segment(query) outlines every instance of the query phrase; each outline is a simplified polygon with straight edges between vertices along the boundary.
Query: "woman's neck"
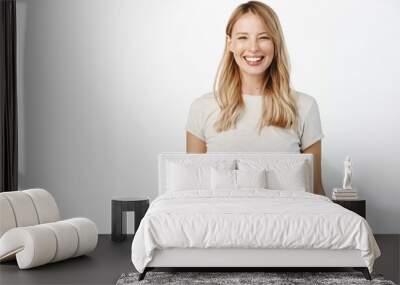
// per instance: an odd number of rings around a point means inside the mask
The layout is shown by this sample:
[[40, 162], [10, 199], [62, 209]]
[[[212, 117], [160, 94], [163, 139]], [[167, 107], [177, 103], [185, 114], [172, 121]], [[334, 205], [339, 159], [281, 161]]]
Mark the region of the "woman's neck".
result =
[[256, 95], [261, 95], [261, 89], [264, 77], [262, 76], [264, 75], [251, 75], [243, 73], [241, 74], [242, 88], [242, 92], [243, 94]]

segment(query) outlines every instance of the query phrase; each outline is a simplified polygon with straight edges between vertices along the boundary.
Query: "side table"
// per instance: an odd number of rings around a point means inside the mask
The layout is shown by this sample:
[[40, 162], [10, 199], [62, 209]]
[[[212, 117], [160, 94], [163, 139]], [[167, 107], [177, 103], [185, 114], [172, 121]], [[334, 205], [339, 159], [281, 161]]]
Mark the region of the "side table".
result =
[[140, 223], [146, 212], [149, 206], [149, 198], [127, 197], [113, 197], [111, 202], [112, 212], [112, 241], [122, 241], [126, 239], [126, 227], [127, 229], [126, 220], [126, 211], [134, 211], [135, 217], [135, 222], [134, 220], [135, 228], [135, 234]]
[[356, 199], [358, 200], [332, 200], [333, 202], [342, 206], [343, 207], [356, 213], [365, 219], [366, 217], [366, 200]]

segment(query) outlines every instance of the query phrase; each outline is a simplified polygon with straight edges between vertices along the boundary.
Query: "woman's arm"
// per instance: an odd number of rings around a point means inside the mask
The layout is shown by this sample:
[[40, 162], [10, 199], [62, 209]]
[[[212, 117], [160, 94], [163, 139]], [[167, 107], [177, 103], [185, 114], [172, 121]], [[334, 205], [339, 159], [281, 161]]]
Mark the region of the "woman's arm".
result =
[[189, 132], [186, 132], [186, 152], [189, 153], [206, 153], [207, 151], [206, 144], [204, 141], [193, 135]]
[[303, 153], [308, 154], [313, 154], [314, 161], [313, 166], [314, 164], [314, 193], [316, 194], [325, 195], [325, 192], [323, 188], [321, 176], [321, 142], [320, 140], [313, 144], [303, 151]]

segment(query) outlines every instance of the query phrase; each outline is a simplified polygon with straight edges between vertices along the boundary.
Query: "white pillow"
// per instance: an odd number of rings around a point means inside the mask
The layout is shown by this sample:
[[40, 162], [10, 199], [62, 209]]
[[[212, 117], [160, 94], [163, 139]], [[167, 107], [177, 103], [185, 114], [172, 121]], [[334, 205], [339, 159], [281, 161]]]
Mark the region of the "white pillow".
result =
[[237, 188], [266, 188], [267, 184], [267, 181], [266, 170], [264, 169], [260, 170], [236, 170], [237, 178]]
[[238, 159], [238, 166], [239, 170], [245, 170], [264, 169], [268, 172], [266, 173], [267, 189], [280, 190], [307, 191], [307, 189], [311, 189], [310, 182], [307, 178], [308, 169], [306, 164], [304, 160], [289, 160], [285, 159], [279, 160], [253, 159]]
[[198, 189], [211, 189], [211, 168], [222, 169], [234, 169], [235, 161], [215, 160], [217, 161], [193, 161], [189, 159], [170, 161], [166, 165], [167, 167], [167, 191], [178, 191]]
[[236, 170], [226, 169], [221, 169], [211, 168], [211, 189], [215, 190], [220, 189], [236, 189]]
[[306, 180], [305, 163], [295, 165], [291, 168], [281, 169], [272, 169], [267, 172], [268, 189], [281, 190], [306, 191]]
[[211, 168], [211, 190], [227, 189], [236, 190], [243, 188], [266, 188], [266, 170], [239, 170], [219, 169]]

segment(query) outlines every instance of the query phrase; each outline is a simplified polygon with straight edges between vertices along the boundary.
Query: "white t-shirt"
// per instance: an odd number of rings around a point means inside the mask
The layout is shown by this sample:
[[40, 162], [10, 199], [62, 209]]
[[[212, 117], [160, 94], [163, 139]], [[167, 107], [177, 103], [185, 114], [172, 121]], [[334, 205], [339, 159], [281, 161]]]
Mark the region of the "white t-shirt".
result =
[[244, 100], [245, 106], [244, 115], [237, 121], [236, 128], [217, 133], [213, 126], [217, 119], [220, 111], [219, 107], [214, 97], [213, 93], [206, 94], [196, 99], [191, 106], [186, 126], [186, 130], [205, 142], [207, 147], [207, 152], [284, 152], [299, 153], [319, 140], [323, 138], [318, 105], [314, 98], [304, 93], [295, 92], [295, 96], [297, 104], [299, 117], [299, 123], [296, 129], [288, 129], [272, 126], [264, 127], [259, 135], [258, 130], [258, 126], [262, 111], [262, 96], [242, 95]]

